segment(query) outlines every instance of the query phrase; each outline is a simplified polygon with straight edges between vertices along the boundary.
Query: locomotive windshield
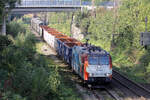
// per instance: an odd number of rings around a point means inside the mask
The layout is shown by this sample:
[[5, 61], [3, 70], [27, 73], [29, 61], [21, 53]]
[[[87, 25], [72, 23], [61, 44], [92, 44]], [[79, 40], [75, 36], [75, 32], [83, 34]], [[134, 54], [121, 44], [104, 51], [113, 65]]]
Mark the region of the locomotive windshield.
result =
[[88, 56], [88, 61], [89, 65], [109, 65], [109, 57], [107, 56], [99, 56], [101, 57], [97, 56], [90, 56], [89, 58]]
[[98, 65], [99, 60], [98, 57], [88, 57], [88, 63], [91, 65]]

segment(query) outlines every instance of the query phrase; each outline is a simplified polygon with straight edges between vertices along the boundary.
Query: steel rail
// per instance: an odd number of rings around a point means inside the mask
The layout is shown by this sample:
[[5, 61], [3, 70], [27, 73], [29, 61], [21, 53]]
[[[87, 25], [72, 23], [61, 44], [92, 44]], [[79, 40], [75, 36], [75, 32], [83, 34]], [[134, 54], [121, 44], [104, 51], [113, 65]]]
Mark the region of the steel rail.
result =
[[109, 88], [106, 86], [105, 89], [115, 100], [124, 100], [122, 99], [117, 95], [113, 92], [115, 91], [113, 91]]
[[113, 71], [113, 79], [117, 81], [124, 86], [130, 90], [138, 96], [142, 97], [140, 96], [142, 96], [146, 98], [150, 98], [150, 90], [147, 89], [140, 85], [141, 84], [136, 83], [133, 81], [129, 79], [125, 76], [114, 70]]
[[92, 90], [92, 92], [97, 99], [99, 100], [103, 100], [105, 99], [101, 96], [99, 94], [96, 90]]

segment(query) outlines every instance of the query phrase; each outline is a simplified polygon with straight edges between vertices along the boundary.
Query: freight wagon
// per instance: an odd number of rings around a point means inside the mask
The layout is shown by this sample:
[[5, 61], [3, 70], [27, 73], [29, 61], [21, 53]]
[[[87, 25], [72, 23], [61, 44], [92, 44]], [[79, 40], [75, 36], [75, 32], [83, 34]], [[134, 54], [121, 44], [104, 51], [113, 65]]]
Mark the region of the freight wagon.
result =
[[43, 21], [40, 20], [40, 18], [32, 18], [31, 21], [31, 25], [32, 29], [34, 29], [41, 37], [42, 35], [42, 30], [41, 25], [44, 25]]

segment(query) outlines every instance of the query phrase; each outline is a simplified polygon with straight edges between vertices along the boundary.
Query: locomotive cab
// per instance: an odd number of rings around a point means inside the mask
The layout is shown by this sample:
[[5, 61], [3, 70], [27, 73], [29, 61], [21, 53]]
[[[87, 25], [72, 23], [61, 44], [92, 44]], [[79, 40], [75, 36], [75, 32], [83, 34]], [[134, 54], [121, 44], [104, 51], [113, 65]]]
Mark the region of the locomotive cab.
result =
[[111, 82], [112, 76], [112, 67], [111, 58], [109, 54], [104, 54], [106, 53], [101, 54], [101, 52], [99, 53], [92, 53], [88, 54], [88, 65], [86, 69], [86, 71], [88, 74], [88, 82]]
[[72, 63], [72, 67], [75, 72], [85, 81], [88, 83], [110, 83], [112, 79], [112, 63], [110, 54], [104, 50], [101, 49], [97, 47], [89, 46], [76, 46], [74, 47], [73, 48]]

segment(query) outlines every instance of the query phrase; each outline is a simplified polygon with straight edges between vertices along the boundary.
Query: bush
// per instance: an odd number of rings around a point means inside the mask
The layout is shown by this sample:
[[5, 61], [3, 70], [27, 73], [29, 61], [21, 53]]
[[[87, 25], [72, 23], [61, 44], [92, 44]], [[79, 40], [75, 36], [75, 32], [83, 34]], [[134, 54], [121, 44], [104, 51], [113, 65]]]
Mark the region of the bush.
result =
[[[1, 42], [0, 43], [0, 44], [4, 44], [8, 47], [6, 48], [2, 48], [0, 52], [0, 57], [3, 59], [0, 59], [0, 73], [1, 77], [0, 90], [0, 99], [5, 100], [47, 100], [59, 94], [58, 91], [60, 84], [60, 78], [57, 67], [51, 67], [51, 62], [47, 58], [40, 55], [36, 52], [36, 39], [34, 35], [28, 30], [21, 20], [18, 21], [10, 23], [11, 29], [10, 27], [9, 32], [13, 32], [14, 29], [16, 28], [14, 32], [15, 33], [12, 38], [12, 36], [5, 36], [0, 37]], [[17, 28], [14, 26], [15, 24], [19, 26]]]
[[7, 33], [8, 34], [9, 34], [13, 36], [14, 37], [15, 37], [19, 34], [17, 33], [22, 33], [22, 34], [26, 33], [26, 31], [27, 25], [22, 22], [22, 20], [15, 20], [13, 21], [8, 24], [7, 25], [7, 31], [6, 29]]
[[10, 91], [4, 93], [2, 94], [3, 98], [2, 96], [1, 100], [26, 100], [28, 99], [24, 98], [21, 96], [17, 94], [15, 94]]
[[59, 87], [60, 83], [60, 76], [58, 72], [58, 67], [54, 68], [50, 68], [53, 69], [50, 73], [48, 80], [48, 84], [50, 87], [50, 88], [54, 94], [57, 94], [58, 92]]
[[47, 99], [45, 98], [48, 94], [50, 92], [49, 87], [47, 83], [48, 83], [48, 80], [49, 72], [46, 71], [43, 67], [39, 67], [39, 68], [34, 69], [32, 73], [32, 79], [31, 83], [32, 81], [31, 88], [31, 100], [42, 100], [40, 99], [45, 100]]
[[5, 47], [6, 46], [13, 44], [12, 43], [12, 41], [6, 36], [4, 36], [0, 35], [0, 51], [2, 51]]

